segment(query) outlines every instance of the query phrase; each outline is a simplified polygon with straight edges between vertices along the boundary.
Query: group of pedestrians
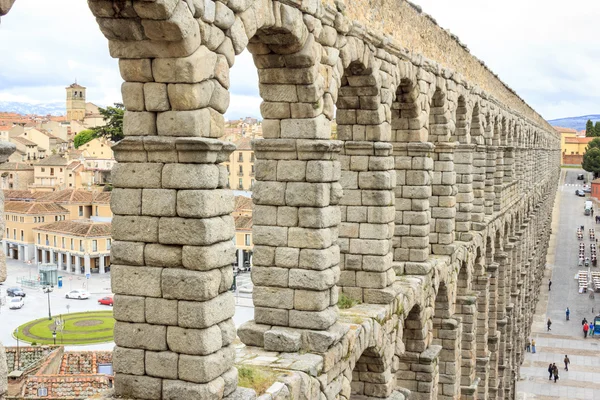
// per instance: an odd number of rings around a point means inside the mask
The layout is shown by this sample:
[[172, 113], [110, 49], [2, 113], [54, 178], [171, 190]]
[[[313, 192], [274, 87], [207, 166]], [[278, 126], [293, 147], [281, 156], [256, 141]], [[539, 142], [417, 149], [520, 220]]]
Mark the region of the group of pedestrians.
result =
[[535, 340], [531, 339], [527, 339], [526, 346], [526, 351], [529, 352], [536, 353], [536, 345]]
[[592, 322], [588, 322], [586, 318], [584, 317], [582, 321], [582, 329], [584, 334], [584, 338], [587, 338], [588, 334], [591, 337], [595, 336], [594, 335], [594, 323]]
[[[558, 368], [555, 363], [550, 363], [548, 369], [549, 376], [549, 380], [555, 379], [554, 380], [555, 384], [558, 379], [559, 379], [559, 375]], [[565, 371], [568, 371], [568, 367], [570, 363], [570, 360], [566, 354], [563, 361], [565, 366]]]

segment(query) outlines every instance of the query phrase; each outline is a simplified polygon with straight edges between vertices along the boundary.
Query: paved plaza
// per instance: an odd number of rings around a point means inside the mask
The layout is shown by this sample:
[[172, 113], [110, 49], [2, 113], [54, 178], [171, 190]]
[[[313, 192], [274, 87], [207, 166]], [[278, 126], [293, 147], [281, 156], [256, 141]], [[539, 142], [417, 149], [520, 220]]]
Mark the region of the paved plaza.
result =
[[[48, 316], [48, 296], [39, 289], [24, 288], [16, 283], [19, 276], [29, 278], [37, 276], [36, 267], [13, 259], [7, 259], [8, 279], [0, 287], [0, 298], [5, 298], [4, 305], [0, 306], [0, 341], [6, 346], [17, 346], [17, 341], [11, 336], [15, 328], [29, 321]], [[55, 287], [50, 296], [50, 306], [52, 315], [64, 314], [85, 311], [110, 310], [110, 306], [99, 305], [97, 301], [100, 297], [111, 294], [110, 273], [102, 275], [92, 274], [88, 281], [83, 275], [63, 275], [63, 288]], [[237, 327], [254, 317], [251, 295], [252, 285], [249, 272], [238, 275], [238, 283], [239, 289], [236, 298], [236, 313], [234, 317], [234, 321]], [[16, 310], [10, 310], [6, 304], [6, 288], [13, 286], [22, 287], [26, 294], [24, 308]], [[65, 299], [65, 294], [73, 289], [84, 289], [89, 291], [92, 296], [87, 300]], [[67, 346], [67, 349], [88, 350], [112, 350], [114, 342], [101, 344], [78, 346]], [[56, 341], [60, 344], [60, 335]]]
[[[595, 225], [594, 218], [583, 214], [584, 202], [588, 199], [575, 196], [575, 190], [583, 187], [583, 181], [576, 180], [576, 175], [584, 171], [573, 169], [563, 169], [554, 211], [547, 270], [535, 316], [532, 332], [537, 348], [537, 354], [527, 353], [521, 371], [520, 379], [517, 384], [518, 398], [523, 400], [538, 399], [600, 399], [600, 337], [584, 339], [581, 322], [584, 317], [591, 321], [600, 311], [600, 292], [591, 300], [587, 294], [579, 294], [577, 281], [573, 278], [580, 269], [577, 265], [579, 241], [576, 236], [576, 228], [581, 225], [585, 226], [584, 242], [586, 246], [586, 256], [589, 256], [589, 243], [588, 228], [595, 228], [600, 235], [600, 225]], [[549, 381], [547, 369], [549, 363], [555, 363], [559, 368], [559, 379], [556, 383]], [[568, 372], [564, 370], [563, 360], [566, 353], [571, 361]], [[568, 306], [571, 311], [570, 321], [566, 321], [565, 311]], [[547, 331], [546, 321], [549, 317], [552, 322], [551, 331]], [[548, 291], [548, 280], [552, 279], [552, 291]]]

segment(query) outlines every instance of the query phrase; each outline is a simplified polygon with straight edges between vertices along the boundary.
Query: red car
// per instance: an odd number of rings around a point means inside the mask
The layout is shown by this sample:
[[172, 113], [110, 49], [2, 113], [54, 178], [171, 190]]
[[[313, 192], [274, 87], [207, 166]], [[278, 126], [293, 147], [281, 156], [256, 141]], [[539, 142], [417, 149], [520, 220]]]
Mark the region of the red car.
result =
[[106, 305], [113, 306], [113, 297], [111, 296], [107, 296], [98, 300], [98, 303], [102, 305]]

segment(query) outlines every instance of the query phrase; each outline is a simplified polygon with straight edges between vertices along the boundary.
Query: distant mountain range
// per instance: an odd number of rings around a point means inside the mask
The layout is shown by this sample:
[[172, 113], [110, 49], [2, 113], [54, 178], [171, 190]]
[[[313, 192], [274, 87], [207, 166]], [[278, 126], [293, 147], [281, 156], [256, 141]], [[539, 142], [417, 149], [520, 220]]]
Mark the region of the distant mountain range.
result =
[[600, 115], [594, 114], [596, 115], [586, 115], [582, 116], [565, 118], [550, 120], [547, 121], [553, 126], [562, 127], [575, 129], [578, 131], [585, 130], [587, 121], [591, 120], [595, 123], [596, 121], [600, 121]]
[[0, 101], [0, 112], [13, 112], [25, 115], [26, 114], [47, 115], [60, 116], [66, 114], [65, 102], [37, 103], [39, 104], [16, 102]]

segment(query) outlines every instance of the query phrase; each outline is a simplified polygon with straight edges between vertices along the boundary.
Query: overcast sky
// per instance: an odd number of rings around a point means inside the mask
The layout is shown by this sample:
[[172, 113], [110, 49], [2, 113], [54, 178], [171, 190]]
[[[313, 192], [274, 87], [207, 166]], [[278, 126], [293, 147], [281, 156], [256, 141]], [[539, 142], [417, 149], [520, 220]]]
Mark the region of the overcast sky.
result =
[[[506, 0], [502, 1], [478, 0], [414, 0], [443, 27], [451, 30], [481, 59], [524, 99], [547, 119], [600, 113], [600, 80], [597, 73], [600, 60], [600, 46], [596, 45], [597, 37], [596, 16], [600, 14], [600, 3], [596, 0], [579, 0], [576, 7], [561, 0]], [[0, 101], [43, 102], [64, 101], [64, 87], [75, 81], [87, 87], [88, 100], [101, 105], [108, 105], [121, 100], [120, 87], [121, 81], [116, 62], [108, 54], [107, 41], [100, 32], [84, 0], [17, 0], [11, 12], [1, 20], [0, 28]], [[259, 103], [256, 70], [249, 55], [245, 53], [238, 57], [231, 75], [231, 87], [232, 99], [228, 117], [259, 116]]]

